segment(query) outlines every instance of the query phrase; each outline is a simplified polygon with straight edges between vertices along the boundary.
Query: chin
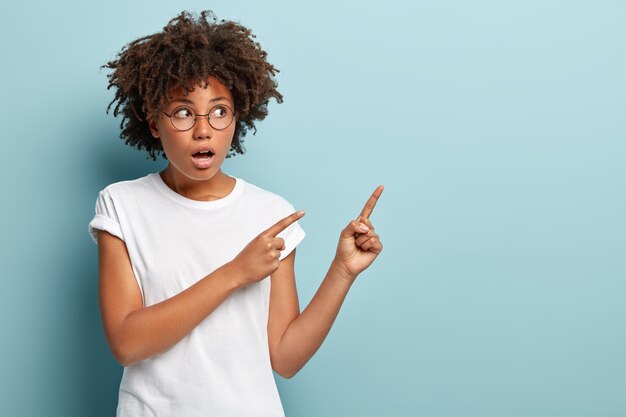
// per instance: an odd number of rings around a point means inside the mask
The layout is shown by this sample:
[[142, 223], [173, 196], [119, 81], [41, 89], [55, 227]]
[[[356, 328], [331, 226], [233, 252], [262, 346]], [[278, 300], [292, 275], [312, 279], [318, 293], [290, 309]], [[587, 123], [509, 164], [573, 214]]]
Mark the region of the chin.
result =
[[192, 168], [192, 170], [187, 177], [191, 179], [198, 180], [198, 181], [209, 180], [215, 177], [220, 172], [219, 168], [215, 169], [211, 168], [203, 169]]
[[[223, 158], [218, 158], [214, 155], [207, 161], [191, 161], [190, 166], [189, 165], [185, 167], [184, 175], [192, 179], [199, 180], [206, 180], [210, 179], [219, 174], [223, 160]], [[184, 171], [178, 170], [182, 172]]]

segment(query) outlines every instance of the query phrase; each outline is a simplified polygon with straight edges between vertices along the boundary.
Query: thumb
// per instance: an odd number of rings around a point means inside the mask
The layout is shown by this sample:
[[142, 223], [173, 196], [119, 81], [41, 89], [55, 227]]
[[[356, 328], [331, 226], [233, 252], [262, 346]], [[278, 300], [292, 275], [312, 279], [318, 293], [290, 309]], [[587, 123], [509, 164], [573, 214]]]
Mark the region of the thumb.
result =
[[348, 238], [353, 237], [362, 233], [365, 233], [369, 231], [369, 229], [366, 225], [359, 222], [355, 220], [353, 220], [343, 229], [340, 235], [341, 238]]

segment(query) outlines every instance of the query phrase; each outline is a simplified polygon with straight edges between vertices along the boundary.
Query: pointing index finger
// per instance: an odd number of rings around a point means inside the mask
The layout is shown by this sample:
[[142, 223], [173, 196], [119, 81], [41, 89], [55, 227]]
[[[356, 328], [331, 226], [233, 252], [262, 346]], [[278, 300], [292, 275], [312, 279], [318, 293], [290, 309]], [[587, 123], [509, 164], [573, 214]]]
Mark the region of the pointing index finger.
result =
[[293, 223], [299, 219], [304, 215], [304, 211], [297, 211], [282, 219], [266, 230], [265, 233], [275, 237]]
[[361, 217], [368, 218], [371, 214], [379, 198], [383, 191], [384, 187], [383, 185], [379, 185], [374, 191], [365, 204], [360, 214]]

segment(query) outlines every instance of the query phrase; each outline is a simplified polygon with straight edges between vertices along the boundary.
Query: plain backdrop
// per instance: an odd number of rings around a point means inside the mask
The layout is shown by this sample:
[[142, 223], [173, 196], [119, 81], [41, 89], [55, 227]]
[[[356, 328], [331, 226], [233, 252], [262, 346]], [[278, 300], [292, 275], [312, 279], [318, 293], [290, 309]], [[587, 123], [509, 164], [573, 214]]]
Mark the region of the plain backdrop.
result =
[[387, 187], [371, 218], [386, 247], [376, 263], [359, 277], [324, 345], [300, 373], [289, 381], [276, 376], [287, 416], [576, 417], [626, 416], [626, 104], [626, 2], [618, 1], [487, 0], [258, 2], [224, 1], [32, 1], [4, 3], [0, 17], [1, 66], [2, 244], [0, 414], [4, 416], [114, 416], [122, 368], [112, 357], [102, 331], [97, 298], [97, 249], [87, 233], [98, 191], [111, 183], [163, 170], [165, 161], [153, 162], [118, 139], [120, 122], [104, 112], [112, 97], [102, 66], [131, 40], [158, 31], [181, 10], [213, 9], [219, 17], [250, 26], [280, 72], [277, 77], [284, 100], [245, 142], [247, 153], [226, 161], [224, 171], [282, 195], [307, 214], [301, 222], [308, 236], [298, 249], [296, 269], [301, 308], [305, 307], [319, 285], [333, 255], [339, 231], [354, 217], [377, 184]]

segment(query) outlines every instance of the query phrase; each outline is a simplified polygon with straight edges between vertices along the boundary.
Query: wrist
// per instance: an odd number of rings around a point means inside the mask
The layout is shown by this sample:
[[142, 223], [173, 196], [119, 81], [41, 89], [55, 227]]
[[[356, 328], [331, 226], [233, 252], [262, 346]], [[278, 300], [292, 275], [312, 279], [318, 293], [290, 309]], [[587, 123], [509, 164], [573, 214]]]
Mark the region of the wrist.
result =
[[354, 282], [358, 274], [351, 273], [349, 270], [343, 263], [334, 258], [331, 264], [330, 268], [332, 275], [341, 280], [350, 283]]
[[244, 286], [245, 284], [241, 271], [241, 269], [237, 267], [235, 263], [232, 261], [227, 263], [220, 267], [220, 271], [224, 279], [228, 283], [232, 290], [238, 289]]

